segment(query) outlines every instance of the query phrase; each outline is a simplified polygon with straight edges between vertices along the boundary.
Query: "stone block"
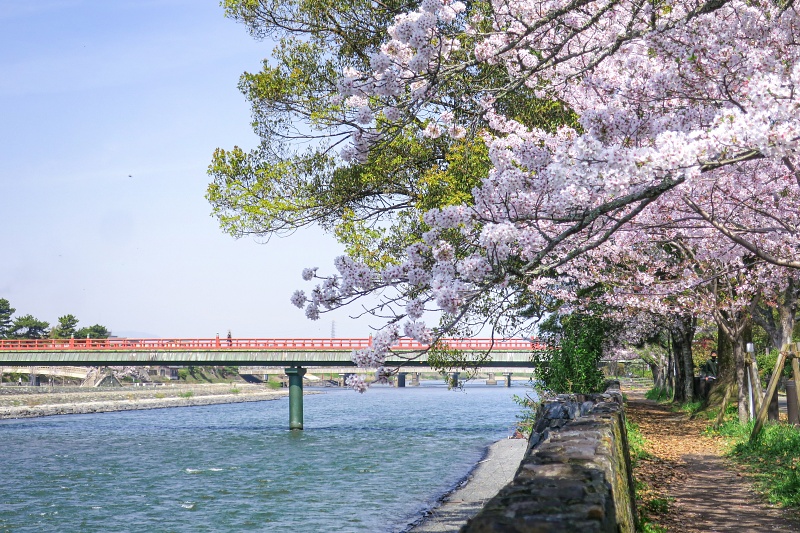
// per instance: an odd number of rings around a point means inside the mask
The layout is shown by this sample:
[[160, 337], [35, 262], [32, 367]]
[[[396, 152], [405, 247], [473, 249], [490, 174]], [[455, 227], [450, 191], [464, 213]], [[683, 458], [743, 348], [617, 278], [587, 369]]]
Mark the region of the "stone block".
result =
[[465, 533], [507, 532], [512, 533], [633, 533], [635, 529], [635, 507], [622, 400], [618, 388], [605, 394], [577, 395], [562, 395], [542, 406], [525, 456], [513, 481], [488, 502], [482, 511], [460, 530]]

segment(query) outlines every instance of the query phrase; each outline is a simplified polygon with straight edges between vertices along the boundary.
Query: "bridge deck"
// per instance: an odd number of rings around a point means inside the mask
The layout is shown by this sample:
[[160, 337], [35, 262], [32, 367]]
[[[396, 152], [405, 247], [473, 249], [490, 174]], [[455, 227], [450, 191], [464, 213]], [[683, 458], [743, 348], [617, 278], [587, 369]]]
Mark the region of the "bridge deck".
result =
[[[372, 338], [278, 338], [260, 339], [254, 338], [236, 339], [215, 338], [207, 338], [171, 339], [166, 338], [150, 339], [109, 338], [105, 339], [0, 339], [0, 352], [17, 351], [156, 351], [204, 351], [234, 350], [283, 351], [347, 351], [366, 348], [371, 345]], [[441, 341], [442, 345], [449, 349], [468, 351], [484, 351], [489, 350], [526, 352], [545, 349], [547, 345], [537, 340], [515, 339], [468, 338], [464, 339], [448, 338]], [[430, 348], [411, 339], [400, 339], [394, 346], [394, 351], [420, 351]]]
[[[157, 365], [303, 366], [336, 367], [354, 366], [351, 360], [352, 350], [368, 347], [372, 340], [368, 338], [351, 339], [122, 339], [22, 339], [0, 340], [0, 365], [118, 366]], [[545, 349], [543, 344], [524, 339], [473, 339], [443, 339], [443, 344], [449, 349], [461, 350], [466, 353], [483, 353], [491, 350], [491, 359], [481, 362], [479, 366], [492, 367], [530, 367], [530, 351]], [[402, 339], [387, 358], [388, 366], [428, 367], [427, 346], [408, 339]]]

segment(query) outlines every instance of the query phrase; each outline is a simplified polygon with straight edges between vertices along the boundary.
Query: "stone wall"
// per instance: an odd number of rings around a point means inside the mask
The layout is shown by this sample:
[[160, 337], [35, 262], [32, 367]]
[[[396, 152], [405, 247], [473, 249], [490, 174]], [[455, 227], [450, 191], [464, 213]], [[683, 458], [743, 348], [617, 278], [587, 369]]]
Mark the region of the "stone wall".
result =
[[481, 512], [467, 523], [460, 531], [468, 533], [506, 532], [511, 533], [626, 533], [635, 531], [635, 500], [621, 392], [617, 382], [603, 394], [587, 395], [562, 395], [542, 406], [524, 458], [513, 481], [488, 502]]

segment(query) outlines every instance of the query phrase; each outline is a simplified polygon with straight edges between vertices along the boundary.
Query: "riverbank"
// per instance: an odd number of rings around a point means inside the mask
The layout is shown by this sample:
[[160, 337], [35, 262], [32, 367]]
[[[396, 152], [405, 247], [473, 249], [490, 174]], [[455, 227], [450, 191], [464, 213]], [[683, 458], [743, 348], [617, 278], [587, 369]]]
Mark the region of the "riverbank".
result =
[[488, 500], [495, 496], [503, 486], [511, 482], [522, 460], [528, 445], [527, 439], [505, 439], [489, 445], [485, 456], [455, 490], [445, 496], [439, 505], [427, 513], [420, 522], [409, 529], [408, 533], [432, 533], [457, 532], [469, 519], [477, 514]]
[[268, 390], [262, 385], [240, 384], [181, 385], [147, 388], [129, 387], [100, 390], [50, 387], [24, 387], [18, 391], [10, 391], [7, 387], [0, 396], [0, 419], [11, 419], [70, 414], [79, 414], [206, 405], [274, 400], [289, 395], [287, 390]]

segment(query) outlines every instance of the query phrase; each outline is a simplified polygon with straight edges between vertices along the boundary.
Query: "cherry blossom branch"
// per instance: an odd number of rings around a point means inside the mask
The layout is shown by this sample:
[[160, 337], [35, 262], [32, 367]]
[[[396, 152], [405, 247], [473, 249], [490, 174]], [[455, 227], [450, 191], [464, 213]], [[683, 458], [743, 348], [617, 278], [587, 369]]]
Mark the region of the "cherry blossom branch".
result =
[[737, 244], [743, 247], [758, 257], [770, 263], [780, 266], [796, 269], [800, 269], [800, 261], [783, 259], [775, 256], [762, 249], [755, 244], [743, 238], [737, 233], [720, 223], [689, 197], [684, 196], [683, 201], [705, 220], [724, 235]]

